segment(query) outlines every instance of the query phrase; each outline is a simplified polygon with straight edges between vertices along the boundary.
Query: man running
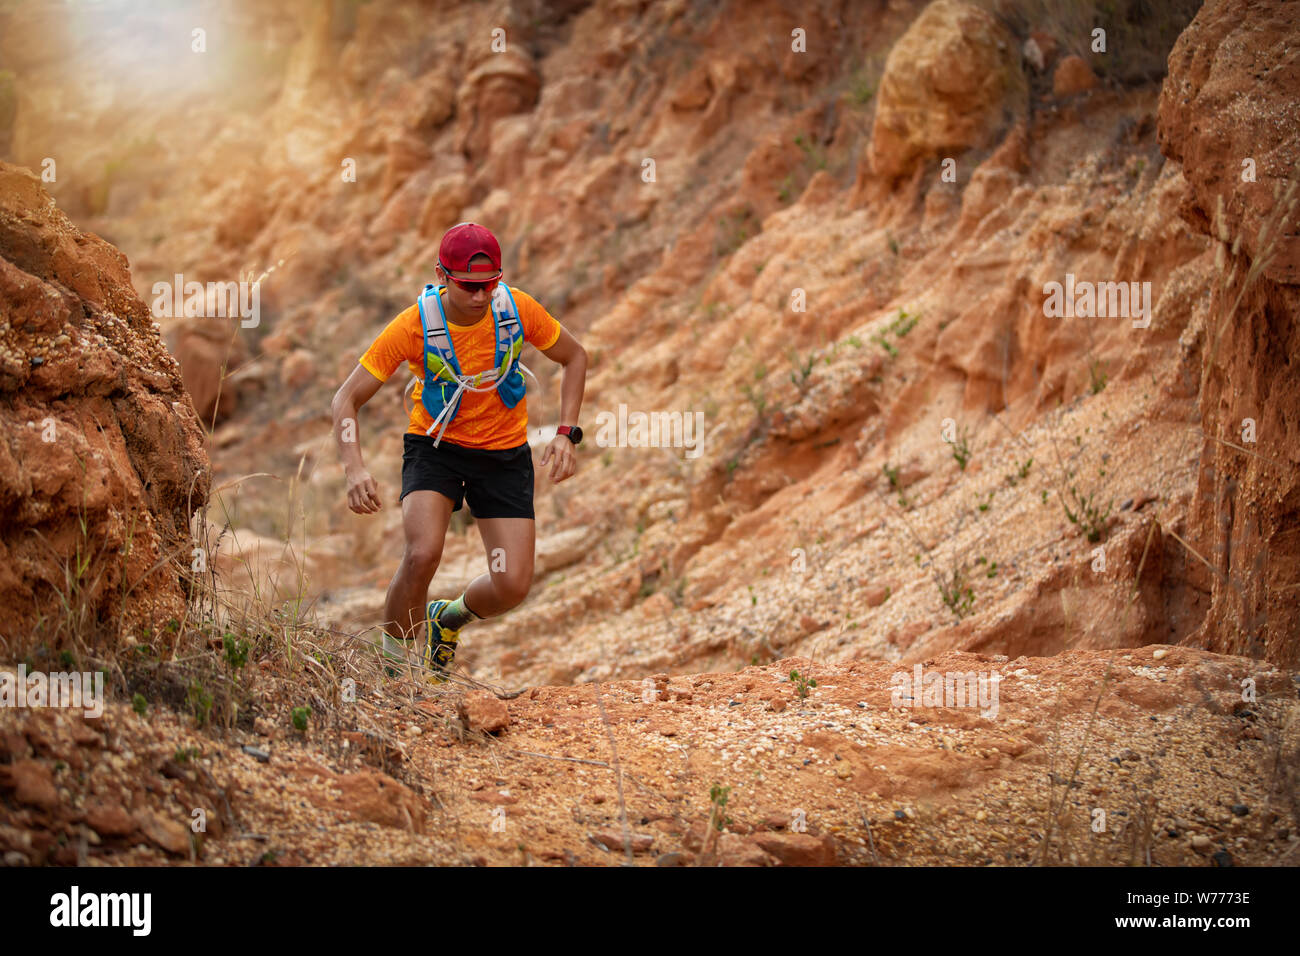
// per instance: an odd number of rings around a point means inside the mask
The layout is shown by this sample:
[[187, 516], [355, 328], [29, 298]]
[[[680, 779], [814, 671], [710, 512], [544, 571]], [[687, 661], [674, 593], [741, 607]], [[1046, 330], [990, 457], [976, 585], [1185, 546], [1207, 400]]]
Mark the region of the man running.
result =
[[[529, 294], [501, 282], [501, 251], [495, 236], [483, 226], [467, 222], [452, 227], [441, 239], [436, 275], [441, 285], [427, 288], [418, 301], [395, 317], [368, 349], [332, 399], [334, 430], [346, 476], [349, 508], [360, 515], [382, 510], [378, 486], [362, 462], [356, 415], [404, 360], [416, 378], [410, 424], [404, 436], [401, 500], [406, 551], [387, 591], [383, 640], [385, 657], [405, 660], [405, 642], [423, 637], [422, 658], [433, 683], [445, 682], [462, 628], [472, 621], [499, 615], [523, 602], [531, 586], [534, 565], [535, 519], [533, 504], [534, 470], [527, 435], [528, 414], [518, 354], [524, 340], [564, 367], [558, 430], [540, 460], [556, 483], [576, 473], [575, 447], [583, 436], [577, 425], [585, 384], [588, 356], [578, 341]], [[426, 602], [429, 585], [438, 567], [451, 514], [461, 508], [464, 498], [479, 529], [490, 571], [475, 578], [457, 599]]]

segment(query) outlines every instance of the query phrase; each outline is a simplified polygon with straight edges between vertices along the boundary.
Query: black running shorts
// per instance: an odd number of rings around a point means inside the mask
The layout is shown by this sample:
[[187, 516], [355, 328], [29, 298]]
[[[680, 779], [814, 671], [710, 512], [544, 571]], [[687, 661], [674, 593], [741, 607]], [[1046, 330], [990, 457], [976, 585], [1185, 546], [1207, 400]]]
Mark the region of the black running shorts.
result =
[[439, 492], [454, 501], [453, 511], [460, 510], [464, 498], [475, 518], [520, 517], [535, 519], [533, 506], [534, 472], [531, 448], [527, 443], [505, 450], [467, 448], [444, 440], [435, 448], [432, 436], [405, 433], [402, 476], [402, 499], [412, 491], [429, 490]]

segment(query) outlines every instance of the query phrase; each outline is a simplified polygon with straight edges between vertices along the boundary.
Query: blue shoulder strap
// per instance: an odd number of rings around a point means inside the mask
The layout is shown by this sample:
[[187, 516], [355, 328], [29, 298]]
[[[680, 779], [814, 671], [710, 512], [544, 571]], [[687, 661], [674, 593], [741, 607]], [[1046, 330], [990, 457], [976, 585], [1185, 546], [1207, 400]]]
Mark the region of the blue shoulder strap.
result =
[[497, 287], [501, 292], [493, 297], [492, 304], [496, 325], [495, 332], [498, 354], [511, 348], [516, 338], [523, 338], [524, 334], [517, 305], [509, 288], [504, 282]]
[[[427, 283], [417, 302], [420, 314], [426, 355], [429, 347], [429, 339], [431, 335], [435, 348], [449, 357], [453, 371], [458, 375], [462, 374], [448, 328], [441, 297], [437, 291], [442, 288]], [[431, 327], [427, 314], [425, 300], [431, 293], [437, 302], [441, 327]], [[426, 357], [424, 362], [426, 374], [428, 369]]]
[[[417, 299], [417, 304], [421, 322], [425, 353], [428, 349], [428, 328], [425, 310], [425, 299], [428, 294], [436, 288], [431, 284], [426, 284]], [[427, 361], [422, 354], [421, 361], [425, 366], [427, 372]]]

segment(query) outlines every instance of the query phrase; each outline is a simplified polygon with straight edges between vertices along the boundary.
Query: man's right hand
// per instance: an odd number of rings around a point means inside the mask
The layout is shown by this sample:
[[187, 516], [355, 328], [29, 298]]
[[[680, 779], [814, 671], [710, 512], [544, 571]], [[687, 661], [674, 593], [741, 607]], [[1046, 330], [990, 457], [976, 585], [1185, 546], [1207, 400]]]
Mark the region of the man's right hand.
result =
[[378, 494], [377, 485], [368, 471], [361, 470], [347, 473], [347, 496], [350, 509], [354, 512], [360, 514], [372, 514], [381, 510], [382, 506]]

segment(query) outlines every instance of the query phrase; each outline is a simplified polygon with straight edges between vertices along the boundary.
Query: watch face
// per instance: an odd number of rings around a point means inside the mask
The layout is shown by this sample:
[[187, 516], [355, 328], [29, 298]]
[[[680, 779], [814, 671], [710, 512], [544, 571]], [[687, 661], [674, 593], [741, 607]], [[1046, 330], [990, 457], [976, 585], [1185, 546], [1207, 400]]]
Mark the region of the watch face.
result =
[[568, 436], [572, 442], [572, 443], [576, 445], [581, 443], [583, 435], [582, 428], [575, 426], [569, 430]]

